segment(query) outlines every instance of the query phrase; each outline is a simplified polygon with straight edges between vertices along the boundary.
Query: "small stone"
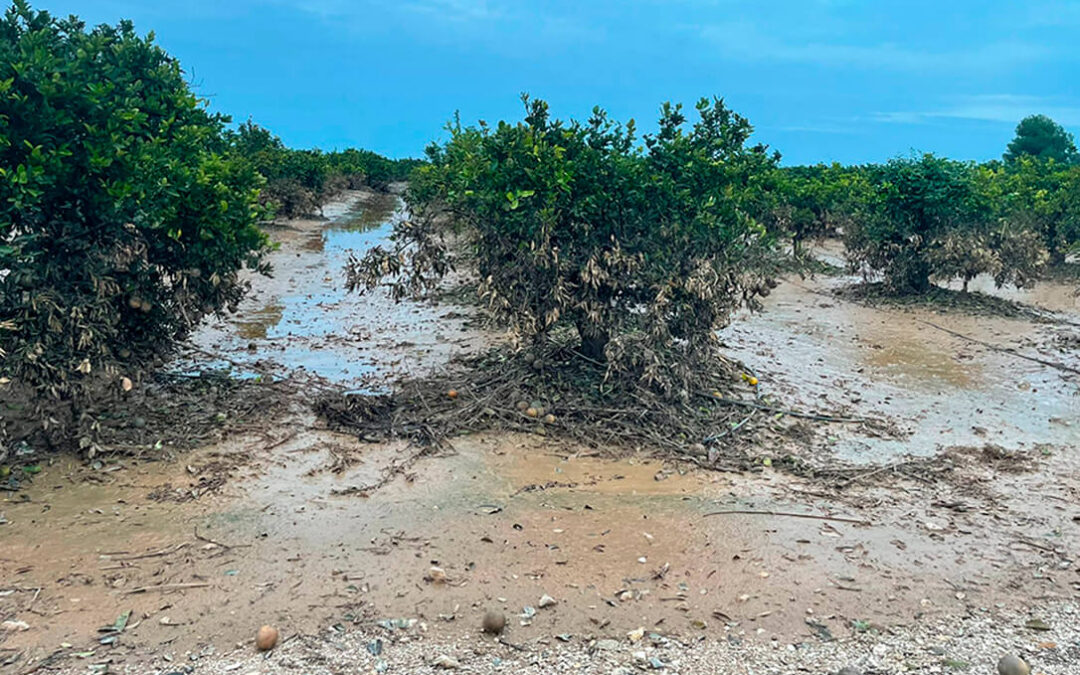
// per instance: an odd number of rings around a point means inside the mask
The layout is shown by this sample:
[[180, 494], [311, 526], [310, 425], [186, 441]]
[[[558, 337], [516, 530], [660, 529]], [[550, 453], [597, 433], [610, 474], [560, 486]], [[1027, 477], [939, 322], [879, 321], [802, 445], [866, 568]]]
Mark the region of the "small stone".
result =
[[632, 642], [638, 642], [644, 637], [645, 633], [645, 628], [639, 628], [631, 631], [627, 634], [627, 638]]
[[30, 627], [28, 623], [20, 620], [7, 620], [0, 624], [0, 630], [7, 632], [21, 632], [29, 630]]
[[557, 604], [557, 602], [554, 598], [550, 596], [545, 594], [540, 599], [537, 606], [541, 609], [551, 607]]
[[856, 668], [850, 666], [846, 666], [837, 671], [837, 675], [862, 675], [862, 672]]
[[596, 649], [602, 651], [612, 651], [619, 650], [621, 647], [620, 643], [616, 640], [612, 639], [600, 639], [595, 644]]
[[1031, 670], [1027, 663], [1018, 657], [1013, 655], [1005, 655], [999, 661], [997, 665], [997, 670], [1000, 675], [1030, 675]]
[[496, 635], [501, 634], [506, 625], [506, 618], [504, 614], [493, 610], [488, 610], [484, 615], [482, 621], [482, 627], [484, 632], [489, 634]]
[[453, 658], [447, 655], [440, 655], [431, 663], [434, 667], [447, 670], [455, 670], [461, 668], [461, 664]]
[[435, 584], [445, 584], [447, 581], [447, 574], [442, 568], [433, 566], [429, 570], [424, 579]]

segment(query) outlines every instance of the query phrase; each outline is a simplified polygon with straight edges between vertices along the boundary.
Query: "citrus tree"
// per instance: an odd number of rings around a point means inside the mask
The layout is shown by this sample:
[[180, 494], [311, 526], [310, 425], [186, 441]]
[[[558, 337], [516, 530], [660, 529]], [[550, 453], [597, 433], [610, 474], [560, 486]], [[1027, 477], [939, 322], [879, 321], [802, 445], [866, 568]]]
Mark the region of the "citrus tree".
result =
[[75, 18], [57, 19], [15, 0], [0, 23], [0, 377], [63, 398], [83, 390], [100, 373], [137, 366], [166, 349], [205, 315], [237, 301], [244, 289], [238, 274], [244, 266], [258, 268], [266, 239], [256, 225], [262, 215], [257, 200], [262, 178], [249, 164], [226, 155], [225, 117], [209, 113], [187, 86], [180, 65], [148, 37], [140, 37], [129, 22], [89, 29]]
[[1065, 261], [1066, 255], [1080, 244], [1080, 167], [1063, 165], [1052, 160], [1041, 160], [1023, 155], [1009, 164], [992, 163], [980, 168], [980, 180], [983, 189], [988, 191], [996, 204], [1001, 219], [1037, 232], [1054, 265]]
[[852, 222], [846, 232], [845, 243], [852, 266], [865, 272], [880, 272], [889, 288], [902, 292], [924, 293], [932, 288], [932, 280], [962, 279], [965, 283], [984, 273], [992, 275], [999, 286], [1006, 284], [1024, 285], [1032, 281], [1047, 258], [1038, 234], [1019, 220], [1000, 217], [997, 205], [1001, 195], [994, 193], [1001, 186], [986, 185], [975, 165], [926, 154], [920, 157], [895, 159], [872, 170], [874, 190], [868, 201], [866, 215]]
[[781, 195], [777, 211], [785, 220], [782, 228], [791, 239], [794, 255], [799, 256], [803, 241], [843, 232], [857, 218], [865, 212], [872, 188], [866, 176], [866, 171], [860, 167], [845, 167], [837, 163], [827, 165], [787, 167], [779, 170], [778, 188]]
[[[468, 265], [479, 276], [479, 295], [492, 316], [526, 344], [541, 344], [558, 332], [574, 334], [582, 357], [607, 366], [608, 375], [626, 374], [663, 392], [685, 394], [689, 375], [713, 362], [717, 331], [737, 308], [768, 292], [775, 267], [774, 239], [753, 216], [766, 200], [763, 193], [778, 158], [763, 146], [749, 144], [752, 126], [718, 99], [698, 102], [696, 122], [690, 124], [679, 106], [664, 104], [657, 133], [638, 143], [633, 122], [618, 124], [597, 108], [586, 122], [553, 120], [546, 102], [525, 97], [526, 113], [523, 121], [449, 127], [449, 141], [428, 148], [429, 164], [415, 171], [407, 197], [415, 218], [398, 226], [390, 249], [378, 248], [350, 265], [350, 285], [355, 288], [371, 288], [387, 279], [398, 297], [432, 288], [456, 261]], [[451, 233], [458, 247], [448, 245]]]

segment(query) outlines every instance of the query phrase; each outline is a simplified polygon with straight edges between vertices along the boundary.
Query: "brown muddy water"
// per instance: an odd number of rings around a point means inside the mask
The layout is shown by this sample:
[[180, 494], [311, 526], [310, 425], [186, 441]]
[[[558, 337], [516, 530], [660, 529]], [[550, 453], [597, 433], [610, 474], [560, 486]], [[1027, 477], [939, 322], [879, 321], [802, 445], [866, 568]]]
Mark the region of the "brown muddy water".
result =
[[[908, 431], [902, 438], [878, 438], [846, 425], [819, 425], [805, 449], [874, 464], [960, 445], [957, 473], [947, 480], [906, 479], [850, 484], [841, 490], [771, 470], [741, 475], [700, 471], [638, 454], [612, 461], [591, 450], [532, 436], [490, 433], [456, 440], [445, 452], [427, 456], [397, 444], [368, 444], [324, 430], [313, 416], [301, 413], [165, 462], [115, 461], [98, 471], [72, 459], [57, 459], [24, 491], [0, 501], [0, 618], [28, 627], [0, 633], [0, 665], [22, 673], [52, 654], [75, 673], [104, 662], [170, 669], [250, 641], [257, 626], [274, 623], [286, 636], [337, 635], [361, 626], [463, 639], [477, 637], [480, 616], [491, 607], [509, 616], [507, 640], [519, 644], [605, 637], [622, 638], [637, 629], [690, 639], [809, 641], [995, 608], [1035, 618], [1046, 603], [1078, 599], [1080, 580], [1074, 562], [1080, 539], [1080, 425], [1076, 378], [952, 336], [921, 322], [928, 321], [987, 342], [1075, 365], [1078, 357], [1053, 346], [1067, 326], [926, 310], [864, 307], [831, 297], [830, 289], [851, 280], [837, 278], [787, 282], [775, 290], [762, 314], [742, 315], [722, 334], [730, 352], [757, 372], [763, 394], [783, 405], [827, 412], [885, 416]], [[479, 348], [492, 339], [468, 324], [467, 309], [446, 304], [391, 302], [382, 294], [362, 298], [344, 293], [341, 267], [349, 254], [383, 240], [401, 211], [396, 199], [363, 193], [327, 208], [328, 221], [290, 221], [273, 228], [275, 277], [259, 280], [237, 316], [209, 325], [193, 339], [200, 349], [225, 358], [194, 357], [176, 367], [188, 370], [231, 365], [243, 374], [301, 371], [355, 388], [376, 388], [402, 373], [437, 367], [456, 352]], [[1015, 463], [981, 451], [987, 443], [1022, 450]], [[130, 609], [131, 623], [118, 637], [98, 631]], [[195, 492], [207, 476], [228, 478], [218, 489]], [[1065, 300], [1043, 288], [1046, 307]], [[544, 594], [557, 602], [541, 609]]]

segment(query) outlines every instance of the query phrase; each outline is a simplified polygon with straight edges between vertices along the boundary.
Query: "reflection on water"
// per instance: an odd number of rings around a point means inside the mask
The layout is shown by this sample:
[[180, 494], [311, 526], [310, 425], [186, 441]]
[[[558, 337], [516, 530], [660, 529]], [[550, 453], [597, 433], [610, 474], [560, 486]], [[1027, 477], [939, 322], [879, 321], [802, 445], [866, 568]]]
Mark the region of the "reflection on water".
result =
[[232, 316], [203, 324], [191, 340], [204, 351], [225, 357], [216, 365], [201, 360], [175, 365], [185, 372], [215, 366], [225, 368], [239, 364], [252, 364], [250, 372], [235, 372], [239, 376], [255, 376], [262, 372], [305, 372], [352, 386], [374, 386], [374, 378], [385, 379], [394, 373], [407, 372], [430, 360], [441, 361], [478, 334], [465, 335], [464, 321], [440, 318], [445, 313], [425, 304], [395, 303], [381, 290], [366, 294], [348, 293], [345, 283], [345, 267], [351, 255], [361, 256], [376, 245], [386, 243], [396, 221], [405, 215], [402, 203], [395, 195], [350, 192], [343, 200], [324, 207], [325, 221], [305, 220], [286, 221], [268, 231], [279, 248], [269, 256], [273, 276], [252, 278], [252, 290]]
[[389, 235], [401, 204], [395, 195], [378, 193], [365, 200], [337, 213], [320, 229], [309, 233], [300, 245], [302, 249], [312, 252], [339, 254], [352, 250], [359, 253], [367, 250]]
[[285, 306], [277, 302], [271, 302], [265, 306], [233, 321], [240, 336], [250, 339], [266, 339], [268, 335], [268, 329], [277, 325], [283, 319]]
[[391, 194], [377, 193], [361, 205], [357, 205], [352, 208], [340, 218], [334, 220], [330, 225], [331, 229], [337, 231], [356, 231], [361, 232], [377, 228], [392, 220], [395, 212], [399, 207], [400, 203], [395, 195]]

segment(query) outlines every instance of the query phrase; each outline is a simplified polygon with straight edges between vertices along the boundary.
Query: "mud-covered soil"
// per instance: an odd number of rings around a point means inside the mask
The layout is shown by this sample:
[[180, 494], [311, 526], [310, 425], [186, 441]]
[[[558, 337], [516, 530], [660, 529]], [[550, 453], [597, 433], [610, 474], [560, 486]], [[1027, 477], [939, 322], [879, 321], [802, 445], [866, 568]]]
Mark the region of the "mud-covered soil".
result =
[[[1044, 674], [1075, 673], [1079, 576], [1074, 562], [1080, 538], [1080, 402], [1077, 376], [971, 342], [927, 324], [1040, 358], [1077, 365], [1071, 325], [912, 307], [865, 306], [830, 296], [849, 278], [832, 277], [783, 283], [760, 314], [742, 316], [722, 335], [730, 354], [755, 368], [765, 399], [795, 407], [888, 418], [903, 436], [870, 434], [856, 426], [805, 421], [799, 434], [770, 440], [754, 473], [718, 473], [640, 453], [611, 460], [606, 452], [530, 434], [498, 433], [461, 437], [440, 451], [397, 443], [365, 444], [329, 429], [303, 406], [291, 406], [257, 425], [236, 425], [223, 440], [189, 452], [161, 453], [158, 461], [118, 455], [92, 467], [72, 458], [57, 458], [0, 504], [0, 620], [11, 622], [0, 635], [0, 669], [22, 672], [157, 672], [426, 672], [435, 656], [449, 654], [473, 671], [586, 672], [642, 667], [697, 674], [725, 662], [736, 672], [810, 672], [854, 662], [872, 672], [945, 672], [995, 661], [998, 649], [1021, 653]], [[392, 305], [387, 298], [345, 296], [339, 267], [348, 245], [365, 246], [385, 235], [394, 202], [367, 193], [326, 211], [335, 221], [293, 221], [274, 228], [276, 277], [261, 284], [237, 317], [208, 327], [176, 370], [189, 373], [229, 364], [242, 377], [293, 375], [308, 386], [376, 390], [390, 379], [434, 368], [493, 339], [469, 324], [469, 310], [448, 303]], [[831, 459], [852, 470], [818, 479], [793, 476], [779, 464], [788, 455]], [[253, 653], [252, 635], [262, 623], [279, 627], [286, 644], [264, 658]], [[510, 621], [501, 645], [478, 634], [480, 617], [487, 608], [506, 613]], [[1068, 314], [1065, 298], [1049, 287], [1045, 309]], [[124, 630], [102, 631], [130, 610]]]

